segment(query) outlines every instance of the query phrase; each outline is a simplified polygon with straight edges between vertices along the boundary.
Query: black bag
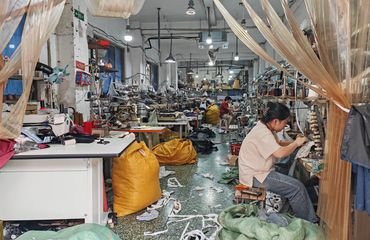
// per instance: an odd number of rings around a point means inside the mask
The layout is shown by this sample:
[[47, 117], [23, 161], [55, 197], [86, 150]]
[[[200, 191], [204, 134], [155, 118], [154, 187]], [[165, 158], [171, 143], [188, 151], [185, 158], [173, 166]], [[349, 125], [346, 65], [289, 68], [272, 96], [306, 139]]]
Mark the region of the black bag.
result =
[[209, 154], [213, 151], [214, 147], [214, 143], [213, 142], [209, 140], [197, 139], [191, 138], [190, 140], [192, 141], [193, 145], [198, 153], [203, 154]]
[[200, 128], [196, 129], [187, 137], [197, 139], [201, 139], [206, 140], [204, 139], [212, 138], [216, 137], [216, 135], [211, 129], [207, 128]]

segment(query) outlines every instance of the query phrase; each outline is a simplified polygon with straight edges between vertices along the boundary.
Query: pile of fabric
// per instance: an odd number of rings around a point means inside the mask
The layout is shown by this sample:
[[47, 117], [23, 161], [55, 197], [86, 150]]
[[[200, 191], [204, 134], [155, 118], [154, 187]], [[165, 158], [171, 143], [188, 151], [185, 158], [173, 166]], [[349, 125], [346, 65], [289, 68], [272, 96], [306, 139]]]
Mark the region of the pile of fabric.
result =
[[239, 182], [239, 172], [238, 167], [231, 167], [229, 171], [227, 171], [221, 175], [221, 179], [217, 182], [221, 184], [226, 184], [237, 185]]
[[253, 240], [264, 239], [304, 240], [320, 240], [325, 239], [323, 231], [318, 225], [309, 222], [302, 219], [296, 218], [290, 216], [277, 213], [266, 213], [263, 209], [261, 210], [255, 205], [250, 204], [248, 205], [237, 205], [229, 207], [219, 214], [218, 222], [222, 225], [222, 229], [218, 234], [218, 240], [229, 240], [233, 239], [242, 240], [255, 239]]
[[119, 240], [120, 238], [108, 228], [97, 224], [82, 224], [72, 227], [67, 228], [57, 232], [51, 231], [29, 231], [24, 234], [16, 239], [23, 240], [36, 240], [34, 239], [41, 240], [55, 239], [76, 240], [82, 239], [97, 240]]

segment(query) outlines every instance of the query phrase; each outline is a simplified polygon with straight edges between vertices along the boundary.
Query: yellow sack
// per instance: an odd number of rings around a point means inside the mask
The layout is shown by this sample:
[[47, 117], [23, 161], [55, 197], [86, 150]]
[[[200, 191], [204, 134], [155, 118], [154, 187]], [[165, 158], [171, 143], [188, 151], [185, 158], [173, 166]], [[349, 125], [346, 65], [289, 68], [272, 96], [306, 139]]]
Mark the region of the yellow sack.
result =
[[197, 154], [190, 140], [175, 139], [156, 145], [152, 150], [160, 164], [171, 165], [178, 165], [191, 164], [196, 163], [197, 159], [196, 158]]
[[217, 105], [213, 105], [209, 106], [206, 112], [206, 123], [216, 125], [219, 123], [220, 119], [220, 113], [219, 109]]
[[138, 143], [135, 141], [128, 147], [120, 157], [114, 159], [113, 161], [112, 182], [114, 194], [114, 212], [116, 212], [119, 217], [128, 215], [143, 209], [155, 202], [161, 197], [161, 192], [159, 180], [159, 164], [155, 156], [145, 144], [144, 142]]
[[233, 89], [239, 89], [240, 87], [240, 80], [239, 79], [235, 79], [233, 85]]

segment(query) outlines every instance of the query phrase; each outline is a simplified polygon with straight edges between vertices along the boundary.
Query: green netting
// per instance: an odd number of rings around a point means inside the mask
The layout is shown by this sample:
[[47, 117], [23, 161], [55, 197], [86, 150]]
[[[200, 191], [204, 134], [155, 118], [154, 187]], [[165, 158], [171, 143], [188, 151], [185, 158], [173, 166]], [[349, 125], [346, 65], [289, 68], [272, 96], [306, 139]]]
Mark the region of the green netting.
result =
[[27, 232], [18, 238], [18, 240], [73, 240], [120, 240], [120, 238], [108, 228], [97, 224], [84, 224], [64, 229], [57, 232], [49, 231], [31, 231]]
[[309, 222], [302, 219], [286, 216], [289, 220], [290, 224], [286, 227], [281, 227], [276, 224], [267, 222], [259, 219], [257, 216], [258, 211], [258, 207], [252, 204], [246, 205], [241, 204], [241, 205], [232, 206], [224, 210], [219, 216], [219, 222], [224, 228], [219, 232], [218, 237], [219, 240], [256, 240], [260, 239], [263, 240], [267, 239], [278, 240], [320, 240], [325, 239], [323, 231], [318, 225]]

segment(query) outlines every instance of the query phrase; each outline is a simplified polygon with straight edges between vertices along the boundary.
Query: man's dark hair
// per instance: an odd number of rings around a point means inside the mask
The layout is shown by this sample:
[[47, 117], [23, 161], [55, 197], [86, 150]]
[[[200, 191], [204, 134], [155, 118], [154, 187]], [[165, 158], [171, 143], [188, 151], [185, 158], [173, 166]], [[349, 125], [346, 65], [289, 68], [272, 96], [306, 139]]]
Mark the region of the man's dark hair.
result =
[[225, 99], [225, 101], [231, 100], [233, 99], [229, 96], [226, 96]]
[[281, 120], [285, 120], [286, 119], [290, 116], [290, 112], [289, 108], [285, 105], [281, 103], [273, 102], [269, 102], [267, 103], [267, 107], [265, 110], [261, 119], [261, 123], [262, 122], [266, 124], [270, 122], [275, 119]]

